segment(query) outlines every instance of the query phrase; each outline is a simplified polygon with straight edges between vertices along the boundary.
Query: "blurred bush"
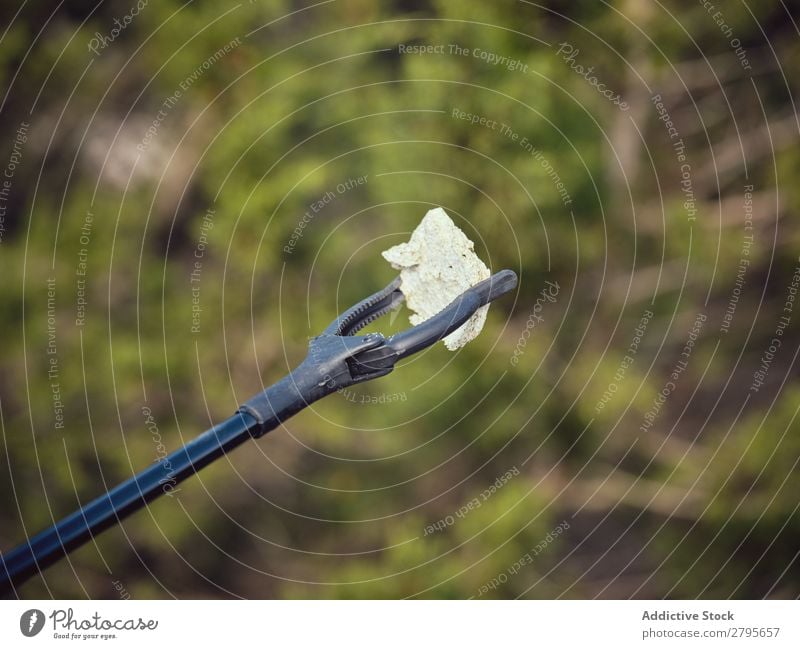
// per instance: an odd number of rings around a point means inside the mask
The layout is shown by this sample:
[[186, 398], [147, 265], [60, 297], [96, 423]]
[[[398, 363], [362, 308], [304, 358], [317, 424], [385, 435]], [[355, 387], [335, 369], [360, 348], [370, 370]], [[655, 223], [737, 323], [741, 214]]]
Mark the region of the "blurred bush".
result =
[[[747, 71], [702, 4], [667, 10], [631, 1], [591, 5], [426, 1], [301, 3], [262, 0], [234, 5], [151, 1], [96, 55], [87, 46], [130, 12], [131, 3], [29, 3], [8, 25], [0, 45], [5, 149], [11, 155], [18, 124], [29, 123], [3, 221], [0, 383], [3, 438], [0, 544], [7, 548], [157, 458], [141, 408], [151, 408], [163, 443], [170, 449], [233, 412], [237, 404], [301, 360], [308, 340], [343, 307], [386, 284], [393, 274], [378, 252], [405, 239], [428, 208], [441, 204], [470, 237], [491, 268], [513, 267], [522, 278], [518, 294], [493, 306], [483, 335], [454, 356], [438, 345], [383, 379], [321, 401], [260, 441], [237, 451], [69, 557], [21, 589], [24, 597], [115, 597], [114, 578], [134, 597], [529, 597], [796, 596], [800, 527], [791, 486], [797, 479], [795, 353], [799, 336], [792, 320], [762, 391], [747, 390], [773, 333], [797, 259], [797, 132], [788, 72], [798, 60], [797, 35], [780, 2], [724, 6], [724, 18], [750, 59]], [[754, 185], [753, 247], [744, 291], [728, 334], [720, 330], [742, 257], [744, 185]], [[639, 427], [674, 369], [698, 311], [709, 317], [677, 387], [646, 433]], [[659, 93], [681, 136], [691, 167], [693, 204], [687, 207], [674, 145], [651, 99]], [[579, 51], [574, 60], [623, 97], [630, 109], [620, 110], [558, 53], [562, 42]], [[527, 338], [521, 339], [546, 280], [561, 288]], [[629, 370], [615, 379], [645, 310], [654, 312]], [[455, 514], [514, 467], [520, 473], [461, 518]], [[441, 53], [402, 54], [398, 45], [441, 45]], [[494, 128], [455, 118], [453, 110], [486, 117]], [[76, 326], [78, 290], [85, 290], [86, 323]], [[64, 428], [55, 427], [53, 397], [63, 404]], [[596, 405], [612, 382], [617, 391], [600, 410]], [[425, 527], [450, 517], [455, 521], [428, 535]], [[299, 238], [291, 239], [306, 212], [313, 214]], [[536, 555], [513, 575], [508, 569], [533, 551]], [[75, 274], [84, 249], [85, 289]], [[341, 192], [337, 187], [361, 176], [367, 181]], [[403, 312], [383, 332], [406, 327]], [[334, 197], [316, 213], [311, 206], [330, 192]], [[193, 333], [193, 298], [203, 307]], [[55, 298], [48, 302], [48, 279], [55, 279]]]

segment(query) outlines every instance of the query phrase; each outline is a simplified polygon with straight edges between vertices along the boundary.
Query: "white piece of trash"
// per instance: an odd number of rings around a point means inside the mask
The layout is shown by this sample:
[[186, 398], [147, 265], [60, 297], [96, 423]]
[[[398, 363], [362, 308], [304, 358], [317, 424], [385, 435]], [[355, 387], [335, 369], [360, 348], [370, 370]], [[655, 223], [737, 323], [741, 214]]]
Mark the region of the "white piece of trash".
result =
[[[440, 312], [468, 288], [490, 277], [490, 270], [474, 252], [474, 244], [454, 223], [442, 208], [435, 208], [428, 211], [407, 242], [393, 247], [383, 252], [382, 256], [396, 269], [400, 270], [401, 284], [400, 289], [404, 295], [407, 306], [413, 311], [409, 318], [412, 325], [417, 325]], [[455, 351], [476, 337], [484, 327], [489, 305], [477, 309], [474, 315], [459, 328], [443, 339], [448, 350]]]

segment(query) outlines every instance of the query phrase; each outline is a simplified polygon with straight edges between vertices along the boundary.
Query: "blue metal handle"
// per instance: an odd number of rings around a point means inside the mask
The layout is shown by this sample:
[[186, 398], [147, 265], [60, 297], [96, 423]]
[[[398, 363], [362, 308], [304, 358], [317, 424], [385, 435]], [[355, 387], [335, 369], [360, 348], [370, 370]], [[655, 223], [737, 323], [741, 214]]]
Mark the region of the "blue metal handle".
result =
[[43, 570], [77, 547], [159, 496], [172, 490], [176, 484], [195, 473], [225, 453], [247, 440], [261, 425], [249, 414], [237, 413], [236, 415], [206, 431], [178, 450], [168, 455], [139, 473], [4, 555], [0, 559], [0, 592], [7, 592], [31, 576]]

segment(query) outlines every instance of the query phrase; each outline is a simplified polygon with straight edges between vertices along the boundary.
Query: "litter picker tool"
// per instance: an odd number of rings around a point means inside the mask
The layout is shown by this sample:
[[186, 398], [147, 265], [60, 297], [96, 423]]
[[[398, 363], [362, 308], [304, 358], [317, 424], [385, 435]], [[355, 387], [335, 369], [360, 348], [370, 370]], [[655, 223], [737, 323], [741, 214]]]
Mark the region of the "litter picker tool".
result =
[[465, 290], [441, 311], [419, 324], [387, 338], [378, 333], [356, 334], [376, 319], [397, 307], [404, 299], [400, 276], [383, 289], [351, 307], [334, 320], [321, 334], [310, 340], [308, 354], [304, 361], [286, 376], [242, 405], [233, 416], [203, 433], [174, 452], [0, 557], [0, 592], [9, 596], [26, 579], [48, 567], [74, 549], [164, 493], [165, 482], [175, 485], [248, 440], [261, 437], [310, 404], [340, 389], [390, 374], [398, 361], [430, 346], [457, 330], [482, 307], [513, 289], [517, 283], [517, 276], [512, 270], [503, 270]]

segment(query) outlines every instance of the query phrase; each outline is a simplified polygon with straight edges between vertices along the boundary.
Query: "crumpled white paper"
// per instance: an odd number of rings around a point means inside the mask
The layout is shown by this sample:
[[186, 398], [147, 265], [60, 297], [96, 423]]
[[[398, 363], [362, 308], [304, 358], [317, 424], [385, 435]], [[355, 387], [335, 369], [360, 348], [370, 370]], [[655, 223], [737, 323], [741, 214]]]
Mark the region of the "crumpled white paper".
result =
[[[490, 276], [489, 269], [474, 252], [474, 244], [454, 223], [442, 208], [435, 208], [427, 212], [407, 243], [397, 245], [383, 252], [383, 256], [396, 269], [400, 270], [401, 288], [407, 305], [413, 312], [409, 318], [412, 325], [420, 324], [446, 307], [465, 290]], [[475, 314], [458, 329], [443, 339], [445, 346], [453, 352], [477, 336], [483, 328], [488, 310], [487, 305], [477, 310]]]

